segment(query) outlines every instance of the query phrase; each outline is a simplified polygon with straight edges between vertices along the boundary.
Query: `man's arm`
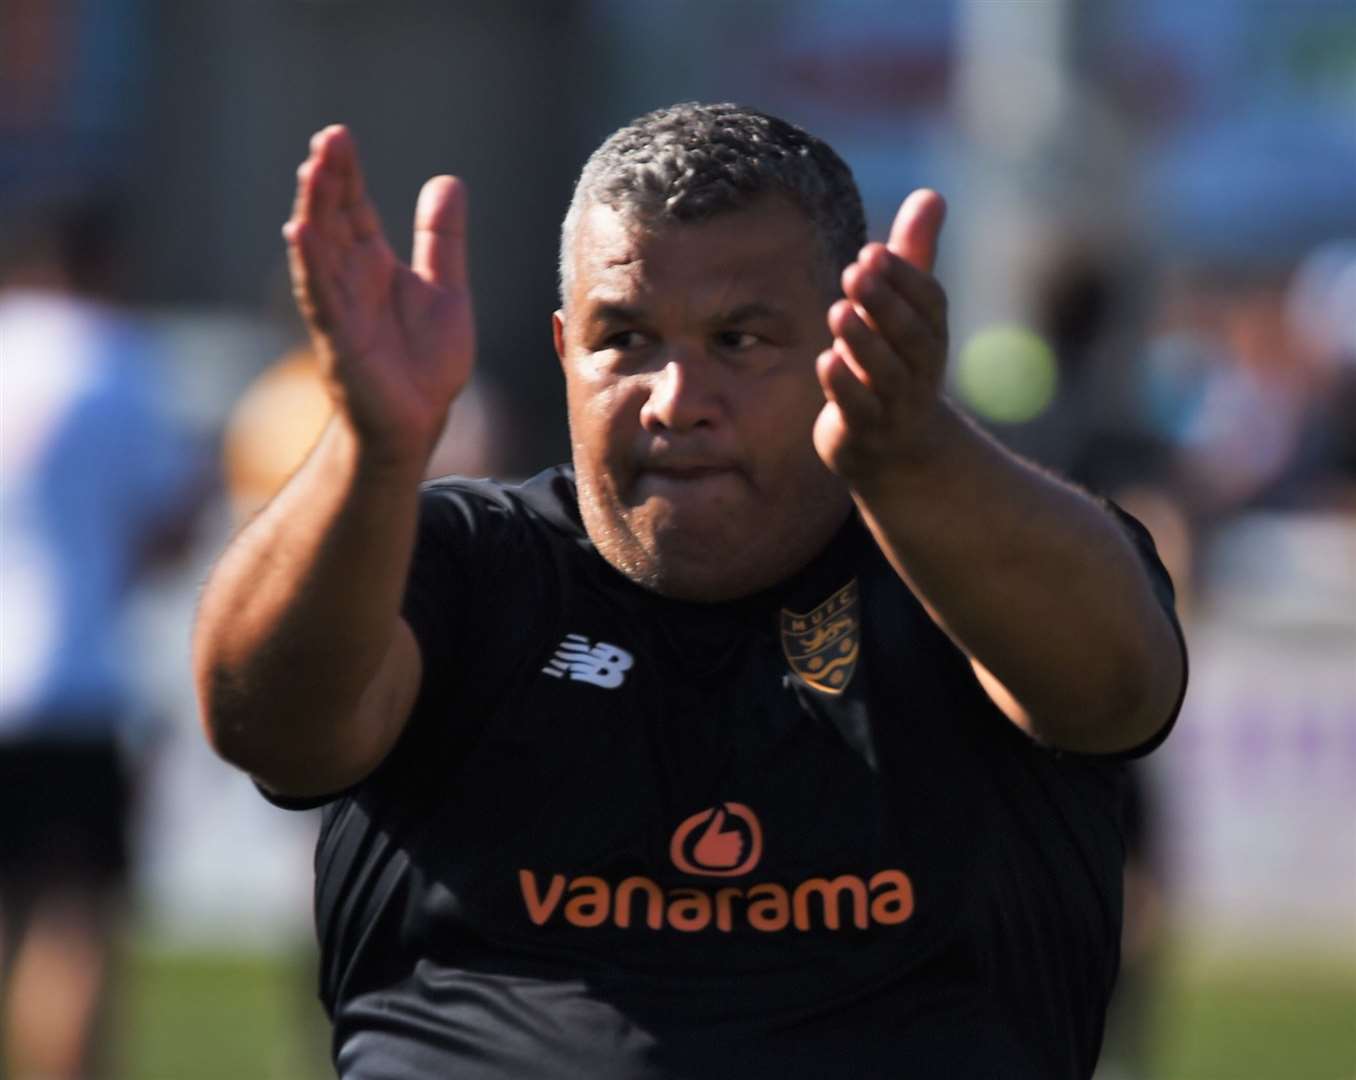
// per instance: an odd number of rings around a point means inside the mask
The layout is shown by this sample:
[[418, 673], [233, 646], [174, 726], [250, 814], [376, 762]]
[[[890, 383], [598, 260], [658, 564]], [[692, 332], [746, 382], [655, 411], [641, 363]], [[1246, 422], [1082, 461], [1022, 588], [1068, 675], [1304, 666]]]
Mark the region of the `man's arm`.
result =
[[1082, 752], [1120, 752], [1150, 740], [1169, 718], [1186, 673], [1175, 631], [1155, 596], [1146, 570], [1118, 522], [1086, 495], [1006, 451], [956, 412], [940, 394], [947, 336], [944, 293], [930, 273], [945, 206], [934, 192], [915, 192], [902, 206], [888, 245], [871, 244], [843, 274], [845, 296], [828, 312], [835, 345], [819, 357], [819, 373], [828, 401], [814, 429], [816, 445], [826, 462], [850, 482], [857, 505], [883, 552], [952, 639], [967, 653], [991, 698], [1012, 720], [1049, 745]]
[[414, 543], [420, 479], [448, 407], [469, 376], [474, 344], [465, 262], [465, 197], [460, 184], [448, 176], [429, 181], [419, 199], [412, 266], [401, 265], [391, 252], [368, 199], [352, 141], [345, 129], [331, 127], [313, 138], [310, 156], [300, 169], [295, 211], [284, 229], [297, 301], [309, 324], [336, 412], [311, 456], [272, 503], [234, 538], [208, 580], [195, 626], [194, 667], [205, 729], [216, 750], [279, 794], [301, 796], [333, 792], [360, 780], [380, 762], [402, 731], [418, 689], [422, 669], [418, 646], [399, 612]]

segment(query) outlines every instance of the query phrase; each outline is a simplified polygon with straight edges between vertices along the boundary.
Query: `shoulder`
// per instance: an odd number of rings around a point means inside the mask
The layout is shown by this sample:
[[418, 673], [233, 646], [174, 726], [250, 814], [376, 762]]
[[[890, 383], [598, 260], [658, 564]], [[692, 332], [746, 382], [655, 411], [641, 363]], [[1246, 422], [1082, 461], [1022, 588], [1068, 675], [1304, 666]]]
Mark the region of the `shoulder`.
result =
[[519, 611], [544, 603], [547, 595], [556, 592], [572, 550], [588, 544], [574, 504], [572, 474], [564, 467], [555, 467], [522, 484], [449, 476], [426, 482], [420, 492], [418, 527], [402, 611], [421, 644], [443, 652], [438, 643], [457, 639], [469, 631], [462, 616], [473, 611], [481, 621], [507, 609]]
[[553, 467], [522, 483], [510, 483], [492, 479], [448, 476], [426, 481], [420, 491], [421, 528], [456, 528], [495, 531], [517, 529], [541, 530], [567, 540], [577, 540], [585, 536], [579, 516], [571, 467], [562, 465]]

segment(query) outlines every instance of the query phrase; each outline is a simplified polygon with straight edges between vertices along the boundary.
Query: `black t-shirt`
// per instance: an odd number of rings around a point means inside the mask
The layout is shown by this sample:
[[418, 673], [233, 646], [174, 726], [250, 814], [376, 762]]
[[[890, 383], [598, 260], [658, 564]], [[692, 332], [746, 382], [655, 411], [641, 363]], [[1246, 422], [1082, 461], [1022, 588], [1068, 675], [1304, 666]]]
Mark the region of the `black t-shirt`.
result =
[[[1117, 963], [1121, 910], [1121, 762], [1050, 751], [1029, 740], [989, 702], [961, 652], [939, 631], [854, 518], [810, 565], [782, 585], [737, 602], [709, 606], [665, 599], [632, 584], [597, 555], [579, 519], [571, 470], [562, 467], [518, 487], [455, 479], [426, 484], [405, 612], [420, 644], [425, 674], [413, 715], [395, 748], [369, 779], [326, 804], [316, 860], [322, 998], [333, 1019], [336, 1068], [348, 1080], [424, 1077], [492, 1078], [863, 1077], [1041, 1080], [1090, 1076]], [[1146, 533], [1127, 520], [1170, 613], [1171, 589]]]

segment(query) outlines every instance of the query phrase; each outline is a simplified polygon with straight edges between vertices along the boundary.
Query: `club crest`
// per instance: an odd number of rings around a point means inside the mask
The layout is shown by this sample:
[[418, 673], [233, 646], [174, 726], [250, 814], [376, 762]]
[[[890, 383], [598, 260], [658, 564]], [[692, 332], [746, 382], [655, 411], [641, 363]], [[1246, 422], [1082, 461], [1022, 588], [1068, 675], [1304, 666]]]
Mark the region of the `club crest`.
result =
[[781, 640], [785, 656], [793, 672], [811, 687], [829, 694], [840, 694], [851, 681], [859, 655], [860, 643], [860, 624], [857, 580], [853, 579], [810, 612], [802, 614], [782, 609], [780, 615]]

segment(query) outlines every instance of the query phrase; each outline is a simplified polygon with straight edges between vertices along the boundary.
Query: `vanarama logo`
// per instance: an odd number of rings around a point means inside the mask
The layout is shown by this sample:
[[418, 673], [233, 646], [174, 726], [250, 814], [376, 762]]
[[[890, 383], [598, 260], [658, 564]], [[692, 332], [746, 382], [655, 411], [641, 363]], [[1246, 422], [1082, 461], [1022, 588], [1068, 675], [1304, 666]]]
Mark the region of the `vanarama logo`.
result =
[[726, 877], [742, 875], [753, 871], [761, 857], [762, 845], [761, 827], [754, 813], [741, 803], [730, 802], [697, 813], [684, 820], [674, 832], [670, 846], [670, 858], [678, 869], [688, 874]]
[[[638, 927], [695, 932], [711, 928], [730, 933], [736, 925], [762, 931], [868, 928], [872, 925], [897, 925], [910, 919], [915, 906], [910, 878], [898, 869], [879, 870], [866, 878], [852, 874], [809, 878], [792, 887], [772, 881], [712, 888], [666, 887], [650, 878], [634, 874], [614, 884], [594, 874], [570, 878], [557, 872], [541, 878], [531, 869], [519, 869], [518, 876], [526, 914], [539, 927], [559, 917], [576, 928], [596, 928], [610, 922], [619, 929]], [[762, 857], [762, 828], [754, 812], [741, 803], [726, 802], [691, 815], [676, 828], [670, 843], [670, 857], [677, 869], [689, 875], [732, 877], [751, 874]]]

